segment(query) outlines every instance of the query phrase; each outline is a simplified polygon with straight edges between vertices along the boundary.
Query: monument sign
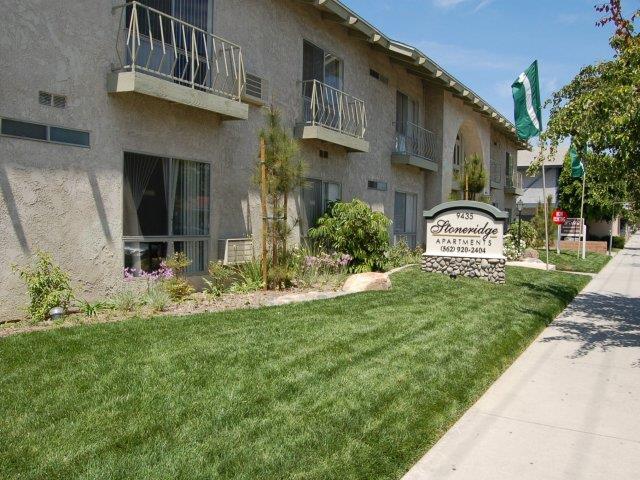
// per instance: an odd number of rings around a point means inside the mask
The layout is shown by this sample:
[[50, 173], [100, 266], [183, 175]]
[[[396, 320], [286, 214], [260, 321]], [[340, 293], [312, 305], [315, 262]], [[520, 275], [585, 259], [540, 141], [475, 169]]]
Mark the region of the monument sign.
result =
[[472, 201], [454, 201], [441, 204], [423, 213], [426, 220], [426, 250], [422, 262], [423, 270], [441, 272], [453, 277], [462, 276], [481, 278], [497, 283], [505, 283], [504, 235], [505, 223], [508, 219], [508, 214], [488, 204]]

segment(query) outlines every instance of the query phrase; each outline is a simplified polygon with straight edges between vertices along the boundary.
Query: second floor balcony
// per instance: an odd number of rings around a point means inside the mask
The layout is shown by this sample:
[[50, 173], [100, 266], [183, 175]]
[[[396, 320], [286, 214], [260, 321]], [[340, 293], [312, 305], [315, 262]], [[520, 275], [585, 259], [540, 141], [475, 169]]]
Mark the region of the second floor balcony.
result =
[[348, 151], [359, 152], [369, 152], [369, 144], [364, 138], [367, 126], [365, 105], [364, 101], [358, 99], [338, 89], [317, 80], [302, 81], [302, 97], [303, 105], [302, 118], [296, 128], [296, 137], [303, 139], [316, 139], [325, 141], [345, 147]]
[[515, 172], [510, 172], [510, 174], [506, 176], [505, 189], [506, 194], [516, 195], [520, 196], [524, 194], [523, 177], [522, 172], [513, 171]]
[[118, 61], [108, 76], [108, 91], [115, 94], [138, 93], [218, 113], [224, 119], [248, 119], [248, 105], [242, 103], [241, 98], [246, 82], [246, 78], [241, 47], [215, 35], [189, 22], [136, 1], [132, 1], [112, 9], [120, 17], [115, 47]]
[[397, 127], [394, 150], [392, 154], [392, 163], [398, 164], [415, 166], [424, 170], [437, 171], [438, 169], [437, 150], [438, 146], [436, 134], [418, 125], [411, 122], [407, 122]]

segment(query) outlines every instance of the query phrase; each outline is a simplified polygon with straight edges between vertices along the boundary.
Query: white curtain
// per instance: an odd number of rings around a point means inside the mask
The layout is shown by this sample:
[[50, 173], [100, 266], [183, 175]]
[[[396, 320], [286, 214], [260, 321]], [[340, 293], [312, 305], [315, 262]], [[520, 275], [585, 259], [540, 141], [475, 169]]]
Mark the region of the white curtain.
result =
[[128, 153], [125, 157], [125, 178], [129, 179], [129, 186], [134, 205], [136, 209], [140, 207], [145, 190], [154, 171], [157, 166], [158, 158], [152, 157], [145, 155]]

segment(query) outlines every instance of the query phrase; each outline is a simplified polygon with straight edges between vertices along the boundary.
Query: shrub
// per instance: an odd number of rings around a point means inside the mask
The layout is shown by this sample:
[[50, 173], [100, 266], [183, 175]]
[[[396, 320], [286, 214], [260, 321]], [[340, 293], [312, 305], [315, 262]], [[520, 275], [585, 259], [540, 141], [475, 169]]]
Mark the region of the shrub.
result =
[[612, 248], [619, 249], [623, 249], [625, 246], [626, 242], [626, 238], [623, 236], [614, 236], [612, 239]]
[[351, 271], [360, 271], [381, 270], [385, 262], [385, 253], [389, 245], [389, 228], [391, 221], [383, 214], [379, 212], [373, 212], [371, 208], [361, 200], [356, 199], [349, 203], [337, 202], [330, 211], [319, 219], [317, 227], [310, 229], [309, 236], [321, 246], [330, 251], [346, 253], [352, 257]]
[[175, 252], [172, 256], [165, 260], [164, 264], [173, 274], [171, 277], [163, 281], [163, 285], [171, 300], [178, 302], [182, 302], [196, 291], [193, 287], [184, 277], [185, 272], [192, 262], [183, 252]]
[[114, 295], [110, 301], [111, 306], [115, 309], [122, 312], [130, 312], [134, 310], [138, 305], [138, 295], [134, 291], [129, 289], [126, 289], [121, 291]]
[[206, 285], [205, 290], [206, 294], [218, 297], [226, 291], [229, 286], [230, 282], [234, 275], [234, 271], [230, 268], [226, 266], [221, 262], [210, 261], [208, 269], [209, 279], [205, 278], [203, 280]]
[[423, 251], [419, 246], [412, 250], [405, 241], [400, 241], [390, 247], [386, 254], [387, 259], [386, 268], [388, 270], [411, 264], [420, 263]]
[[23, 267], [13, 266], [12, 268], [26, 284], [29, 297], [29, 304], [26, 310], [33, 321], [41, 321], [46, 319], [50, 310], [55, 307], [61, 307], [67, 309], [73, 294], [69, 275], [53, 262], [51, 255], [45, 252], [37, 252], [35, 260], [35, 264]]
[[95, 317], [102, 310], [109, 308], [107, 304], [103, 302], [98, 302], [92, 303], [85, 300], [81, 300], [79, 307], [80, 311], [87, 317]]
[[144, 296], [144, 303], [150, 307], [154, 312], [161, 312], [165, 311], [171, 302], [171, 297], [164, 285], [160, 283], [155, 285], [148, 289]]
[[261, 262], [258, 260], [251, 260], [253, 261], [241, 264], [236, 267], [236, 273], [239, 279], [231, 285], [230, 291], [237, 293], [248, 293], [262, 289], [264, 285], [262, 278], [262, 271]]
[[526, 249], [526, 245], [523, 239], [522, 241], [521, 239], [519, 249], [518, 244], [517, 236], [510, 234], [504, 235], [504, 256], [509, 260], [517, 260], [525, 253]]
[[[538, 237], [538, 233], [530, 221], [521, 220], [521, 240], [525, 243], [527, 247], [536, 247], [544, 243], [544, 237], [543, 235], [541, 242]], [[517, 242], [518, 234], [518, 221], [516, 220], [510, 224], [508, 233], [512, 235]]]

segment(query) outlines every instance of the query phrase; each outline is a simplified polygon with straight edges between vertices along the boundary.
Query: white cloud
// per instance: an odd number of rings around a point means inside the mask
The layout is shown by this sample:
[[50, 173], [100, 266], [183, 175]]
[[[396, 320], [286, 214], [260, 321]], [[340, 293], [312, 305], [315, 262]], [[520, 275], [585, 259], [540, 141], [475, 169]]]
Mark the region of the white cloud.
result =
[[458, 45], [448, 44], [431, 41], [423, 41], [417, 43], [417, 47], [430, 57], [440, 64], [446, 69], [453, 68], [458, 68], [466, 70], [481, 69], [485, 70], [488, 69], [512, 72], [516, 75], [520, 72], [527, 61], [527, 59], [502, 54], [481, 49], [468, 48]]
[[439, 8], [443, 8], [446, 9], [455, 7], [463, 3], [468, 3], [475, 4], [475, 7], [473, 7], [473, 13], [477, 12], [482, 9], [494, 2], [496, 0], [433, 0], [434, 5]]

